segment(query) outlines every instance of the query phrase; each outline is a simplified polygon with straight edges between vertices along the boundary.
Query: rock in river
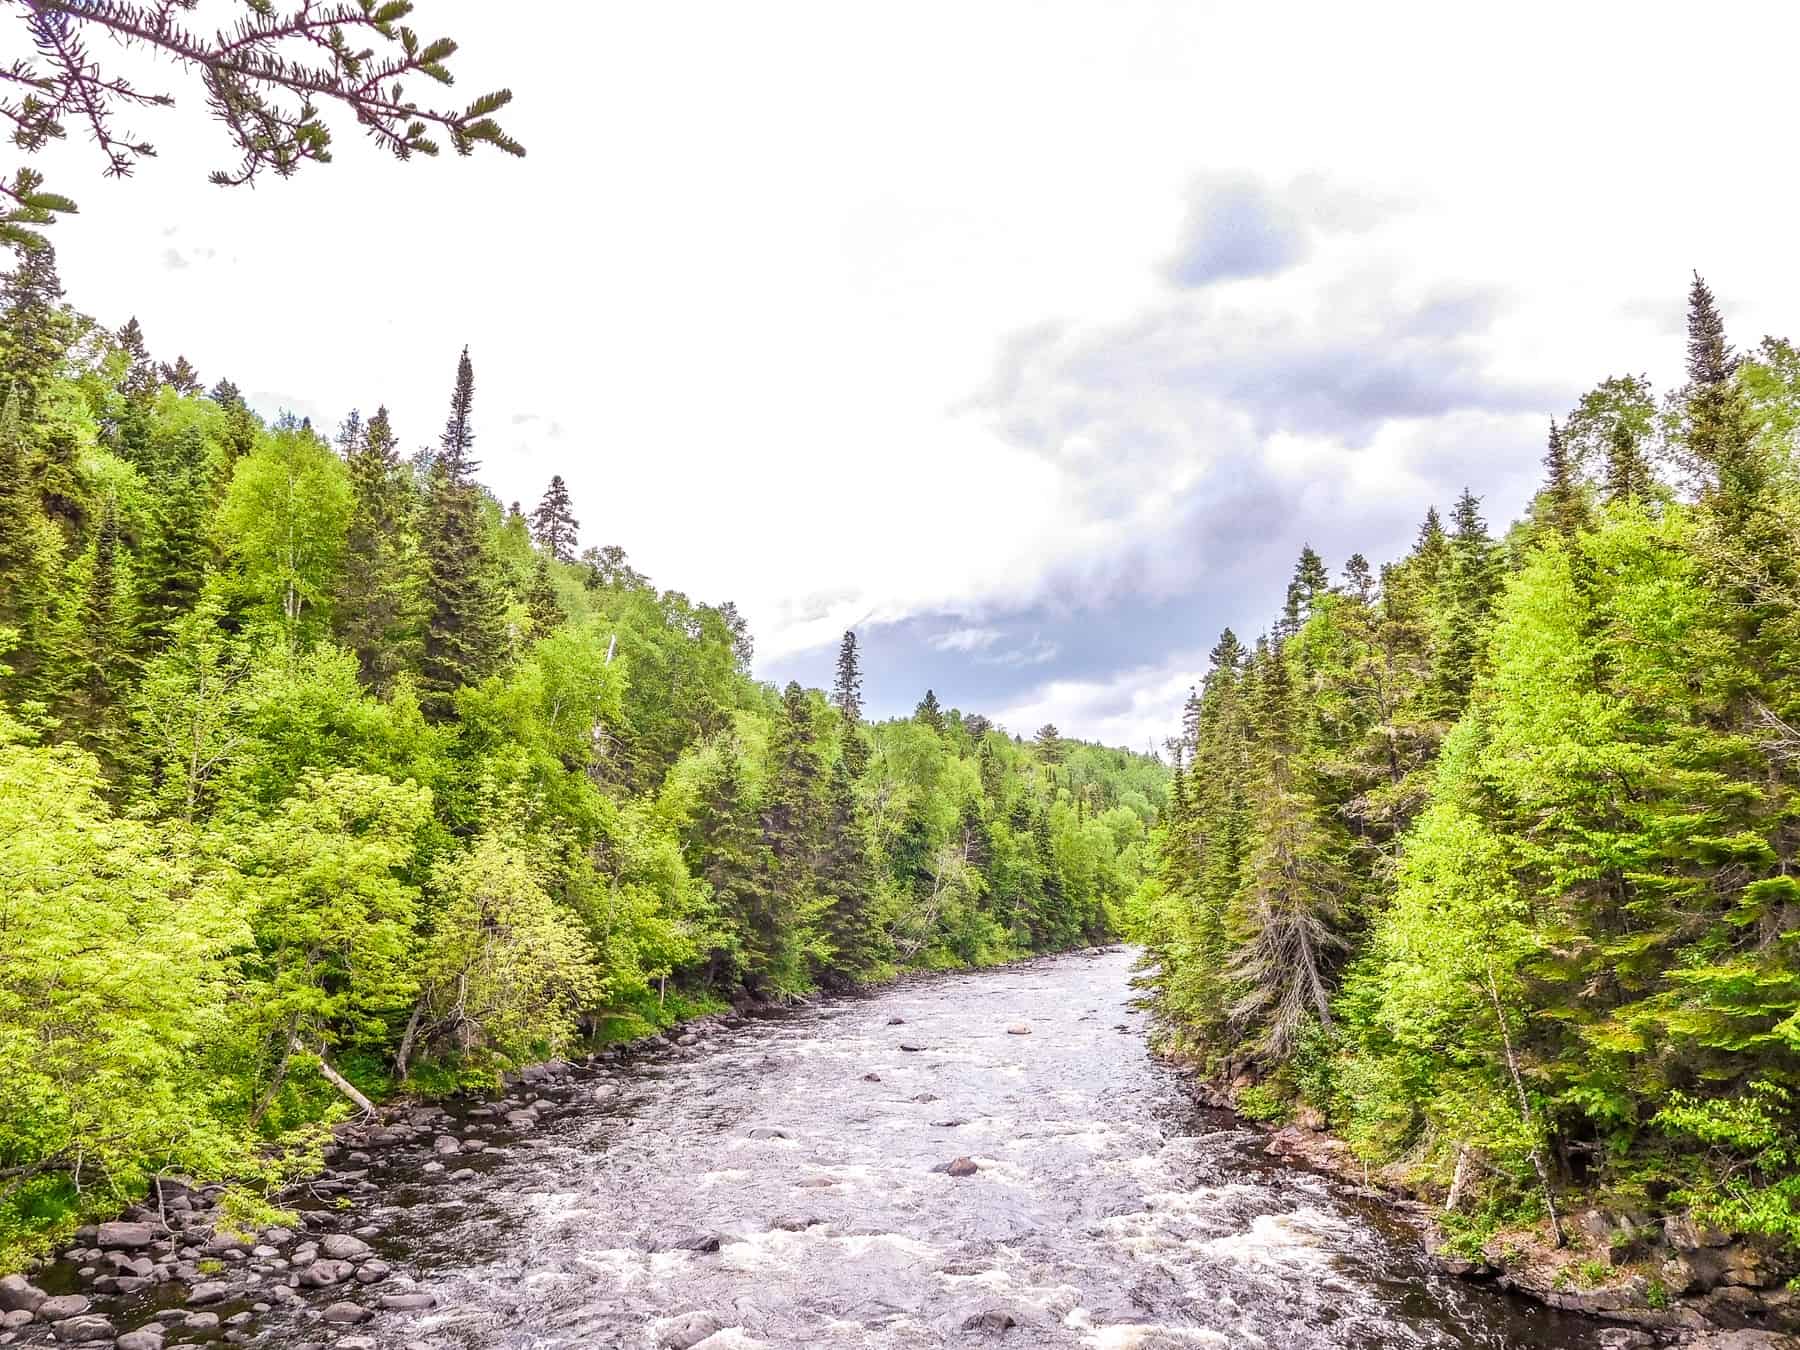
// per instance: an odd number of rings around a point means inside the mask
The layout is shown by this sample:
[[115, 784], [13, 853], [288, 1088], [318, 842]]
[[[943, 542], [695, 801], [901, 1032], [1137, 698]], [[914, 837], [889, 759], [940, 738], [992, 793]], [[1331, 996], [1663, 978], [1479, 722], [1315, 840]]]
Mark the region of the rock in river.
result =
[[21, 1274], [10, 1274], [0, 1278], [0, 1313], [21, 1310], [33, 1313], [48, 1297], [44, 1291], [29, 1283]]
[[722, 1327], [720, 1320], [713, 1313], [702, 1311], [692, 1311], [670, 1319], [658, 1328], [658, 1344], [668, 1350], [688, 1350], [720, 1331]]
[[136, 1249], [150, 1246], [155, 1239], [155, 1230], [150, 1223], [126, 1222], [104, 1222], [97, 1227], [97, 1243], [101, 1248]]

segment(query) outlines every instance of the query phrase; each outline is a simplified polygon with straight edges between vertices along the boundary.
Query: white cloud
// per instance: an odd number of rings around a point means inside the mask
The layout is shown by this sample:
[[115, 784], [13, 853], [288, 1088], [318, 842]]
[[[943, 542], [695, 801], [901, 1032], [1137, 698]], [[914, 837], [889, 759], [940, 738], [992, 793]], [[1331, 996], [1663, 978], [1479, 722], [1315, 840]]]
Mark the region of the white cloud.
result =
[[[1741, 340], [1794, 325], [1800, 286], [1783, 231], [1800, 190], [1766, 164], [1766, 137], [1719, 137], [1695, 102], [1728, 107], [1733, 125], [1782, 126], [1800, 12], [1728, 3], [1701, 25], [1672, 7], [1633, 12], [1529, 2], [1506, 13], [1402, 3], [1378, 30], [1354, 6], [1290, 11], [1167, 0], [999, 0], [976, 6], [924, 0], [899, 24], [879, 9], [811, 0], [780, 6], [563, 6], [534, 26], [483, 0], [433, 0], [427, 27], [458, 38], [458, 88], [515, 88], [506, 123], [531, 153], [395, 165], [340, 121], [334, 162], [244, 192], [211, 188], [204, 174], [227, 157], [197, 88], [157, 65], [145, 84], [175, 89], [181, 108], [132, 117], [161, 152], [127, 182], [102, 181], [83, 137], [52, 147], [39, 162], [84, 210], [55, 228], [69, 298], [113, 326], [137, 313], [157, 356], [187, 355], [209, 384], [223, 375], [326, 426], [385, 402], [408, 450], [435, 439], [463, 342], [473, 351], [482, 472], [502, 501], [536, 501], [552, 472], [567, 479], [586, 544], [621, 543], [654, 579], [703, 599], [739, 601], [766, 663], [831, 649], [847, 626], [944, 620], [1017, 634], [1019, 612], [1197, 597], [1197, 627], [1264, 611], [1300, 538], [1354, 543], [1375, 558], [1403, 542], [1425, 502], [1469, 480], [1504, 519], [1535, 475], [1542, 421], [1579, 387], [1612, 372], [1673, 372], [1681, 350], [1668, 329], [1692, 266], [1708, 273]], [[1088, 656], [1065, 624], [1054, 642], [938, 649], [1017, 691]], [[1212, 634], [1149, 628], [1109, 636], [1122, 690], [1150, 694], [1169, 651]], [[1071, 735], [1130, 722], [1082, 680], [1056, 694]], [[1545, 32], [1579, 78], [1517, 94], [1517, 71], [1540, 65]], [[1683, 164], [1735, 186], [1730, 210], [1676, 182]]]
[[928, 638], [928, 644], [934, 649], [941, 652], [959, 652], [968, 653], [982, 651], [994, 645], [1003, 636], [999, 630], [990, 628], [965, 627], [948, 630]]

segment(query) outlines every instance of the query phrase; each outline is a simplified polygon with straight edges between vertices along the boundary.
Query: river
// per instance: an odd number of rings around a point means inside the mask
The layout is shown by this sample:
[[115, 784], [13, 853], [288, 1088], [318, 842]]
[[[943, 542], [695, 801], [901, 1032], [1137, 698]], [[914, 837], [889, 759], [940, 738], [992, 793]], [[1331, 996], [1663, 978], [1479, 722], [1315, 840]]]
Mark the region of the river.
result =
[[[831, 1000], [772, 1016], [669, 1056], [649, 1056], [578, 1079], [575, 1104], [506, 1147], [481, 1155], [477, 1175], [457, 1182], [401, 1171], [357, 1217], [383, 1228], [375, 1247], [438, 1303], [422, 1316], [387, 1314], [362, 1332], [384, 1345], [423, 1340], [468, 1347], [654, 1346], [711, 1331], [704, 1347], [917, 1347], [970, 1344], [1119, 1347], [1591, 1346], [1591, 1325], [1430, 1271], [1410, 1233], [1336, 1183], [1265, 1159], [1259, 1134], [1194, 1104], [1178, 1073], [1150, 1058], [1130, 983], [1132, 953], [1116, 949], [904, 983], [868, 998]], [[936, 1171], [959, 1157], [978, 1167], [966, 1178]]]

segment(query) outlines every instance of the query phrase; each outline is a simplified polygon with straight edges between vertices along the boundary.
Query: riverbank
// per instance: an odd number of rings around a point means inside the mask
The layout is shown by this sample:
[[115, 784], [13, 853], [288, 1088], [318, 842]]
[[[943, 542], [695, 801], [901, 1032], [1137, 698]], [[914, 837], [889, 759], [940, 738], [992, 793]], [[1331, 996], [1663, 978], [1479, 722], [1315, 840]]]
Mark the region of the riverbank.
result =
[[217, 1188], [171, 1185], [152, 1203], [84, 1233], [56, 1259], [0, 1292], [9, 1306], [32, 1302], [8, 1340], [154, 1350], [197, 1341], [356, 1349], [534, 1344], [549, 1350], [595, 1345], [744, 1347], [1137, 1346], [1184, 1343], [1269, 1344], [1287, 1350], [1378, 1350], [1401, 1343], [1444, 1350], [1474, 1344], [1593, 1350], [1594, 1324], [1482, 1287], [1434, 1278], [1413, 1244], [1333, 1183], [1264, 1161], [1252, 1136], [1193, 1112], [1185, 1079], [1144, 1054], [1143, 1015], [1125, 988], [1131, 953], [1116, 950], [1037, 958], [996, 971], [917, 974], [863, 998], [831, 998], [766, 1016], [729, 1014], [584, 1060], [521, 1070], [498, 1098], [395, 1104], [342, 1130], [324, 1171], [290, 1196], [294, 1222], [235, 1236]]
[[1439, 1271], [1471, 1282], [1488, 1283], [1561, 1310], [1588, 1315], [1617, 1324], [1602, 1336], [1608, 1346], [1682, 1345], [1717, 1350], [1800, 1350], [1800, 1293], [1788, 1284], [1793, 1272], [1764, 1247], [1739, 1234], [1723, 1233], [1680, 1214], [1656, 1216], [1615, 1212], [1579, 1203], [1564, 1219], [1569, 1245], [1556, 1249], [1546, 1232], [1530, 1227], [1502, 1230], [1483, 1244], [1479, 1257], [1457, 1253], [1439, 1222], [1438, 1198], [1420, 1193], [1402, 1168], [1370, 1169], [1316, 1119], [1281, 1122], [1254, 1121], [1238, 1113], [1230, 1086], [1195, 1079], [1195, 1095], [1208, 1107], [1232, 1112], [1243, 1123], [1267, 1132], [1266, 1154], [1350, 1185], [1354, 1193], [1381, 1202], [1417, 1232], [1425, 1254]]
[[[717, 1038], [824, 998], [857, 1000], [970, 974], [968, 970], [908, 969], [879, 984], [805, 998], [763, 1000], [747, 997], [627, 1041], [601, 1046], [584, 1055], [525, 1066], [503, 1074], [492, 1094], [464, 1089], [433, 1096], [403, 1092], [334, 1127], [321, 1170], [273, 1197], [281, 1222], [248, 1222], [226, 1183], [164, 1177], [145, 1198], [108, 1221], [77, 1228], [55, 1252], [0, 1278], [0, 1346], [38, 1342], [95, 1345], [116, 1341], [118, 1350], [161, 1350], [167, 1340], [244, 1342], [272, 1314], [302, 1315], [339, 1334], [341, 1350], [367, 1350], [352, 1332], [381, 1313], [421, 1314], [435, 1306], [370, 1245], [380, 1229], [346, 1219], [360, 1201], [397, 1182], [452, 1187], [475, 1179], [557, 1117], [614, 1098], [613, 1073], [648, 1059], [671, 1065], [696, 1058]], [[1014, 970], [1076, 954], [1099, 955], [1119, 950], [1106, 946], [1035, 955], [981, 969], [982, 973]]]

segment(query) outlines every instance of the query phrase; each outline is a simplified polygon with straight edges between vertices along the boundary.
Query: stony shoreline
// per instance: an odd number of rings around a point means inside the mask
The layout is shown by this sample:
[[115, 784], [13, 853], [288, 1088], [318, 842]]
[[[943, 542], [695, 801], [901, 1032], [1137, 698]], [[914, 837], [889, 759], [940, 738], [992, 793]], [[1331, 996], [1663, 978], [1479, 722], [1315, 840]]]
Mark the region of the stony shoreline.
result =
[[[1599, 1334], [1607, 1347], [1687, 1346], [1699, 1350], [1800, 1350], [1800, 1294], [1786, 1284], [1791, 1273], [1764, 1248], [1746, 1238], [1697, 1225], [1685, 1215], [1652, 1216], [1579, 1209], [1565, 1218], [1572, 1245], [1558, 1251], [1533, 1230], [1505, 1232], [1487, 1242], [1479, 1260], [1449, 1252], [1434, 1206], [1425, 1202], [1397, 1172], [1370, 1173], [1344, 1142], [1318, 1127], [1322, 1122], [1267, 1124], [1236, 1117], [1269, 1133], [1265, 1154], [1349, 1183], [1354, 1193], [1382, 1204], [1418, 1233], [1426, 1254], [1439, 1269], [1458, 1278], [1487, 1282], [1556, 1308], [1616, 1323]], [[1198, 1082], [1195, 1093], [1206, 1106], [1236, 1114], [1230, 1091], [1216, 1083]], [[1606, 1277], [1581, 1287], [1598, 1266]]]
[[[236, 1234], [225, 1225], [220, 1206], [227, 1186], [165, 1177], [147, 1198], [109, 1222], [83, 1227], [54, 1255], [0, 1278], [0, 1346], [53, 1345], [144, 1350], [195, 1342], [247, 1343], [277, 1321], [292, 1331], [295, 1350], [374, 1350], [378, 1342], [360, 1329], [382, 1314], [414, 1317], [431, 1312], [437, 1302], [394, 1262], [383, 1259], [383, 1228], [357, 1212], [356, 1200], [406, 1182], [453, 1184], [471, 1179], [557, 1115], [608, 1101], [621, 1091], [608, 1070], [645, 1056], [678, 1059], [699, 1055], [706, 1041], [787, 1005], [746, 1002], [574, 1060], [553, 1060], [507, 1073], [498, 1098], [397, 1099], [335, 1128], [323, 1171], [289, 1188], [275, 1202], [298, 1213], [298, 1223]], [[658, 1336], [668, 1348], [687, 1346], [691, 1320], [674, 1319]], [[964, 972], [905, 971], [884, 987]], [[678, 1248], [708, 1239], [675, 1235], [667, 1245]], [[429, 1340], [399, 1340], [410, 1350], [430, 1350]], [[1070, 953], [1025, 957], [1015, 967]], [[1099, 954], [1116, 947], [1074, 949]]]

